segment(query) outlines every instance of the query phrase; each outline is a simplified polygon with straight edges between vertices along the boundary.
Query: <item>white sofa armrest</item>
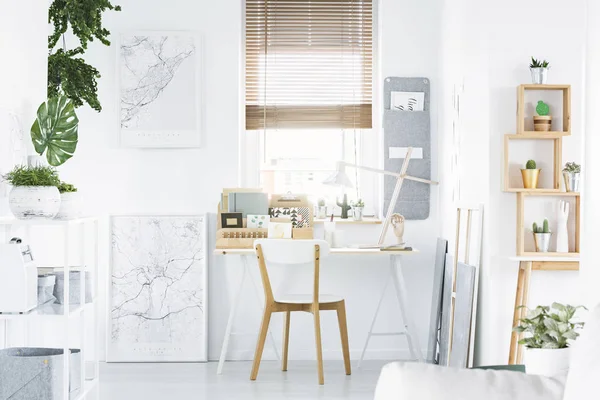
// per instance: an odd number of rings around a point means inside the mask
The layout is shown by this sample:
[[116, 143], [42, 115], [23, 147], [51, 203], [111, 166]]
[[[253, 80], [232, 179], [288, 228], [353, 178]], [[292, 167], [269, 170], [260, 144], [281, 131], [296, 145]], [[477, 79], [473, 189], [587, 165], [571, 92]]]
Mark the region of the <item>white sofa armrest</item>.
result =
[[519, 372], [464, 369], [451, 368], [419, 363], [406, 363], [394, 362], [383, 367], [376, 389], [375, 400], [562, 400], [564, 385], [561, 381], [540, 376], [528, 375]]

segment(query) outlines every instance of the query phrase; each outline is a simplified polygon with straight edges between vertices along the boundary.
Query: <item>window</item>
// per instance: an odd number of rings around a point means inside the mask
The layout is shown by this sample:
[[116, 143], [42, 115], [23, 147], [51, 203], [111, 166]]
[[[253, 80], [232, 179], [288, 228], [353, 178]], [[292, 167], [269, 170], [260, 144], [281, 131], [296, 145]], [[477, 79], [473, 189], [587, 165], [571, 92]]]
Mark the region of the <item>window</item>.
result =
[[[254, 164], [254, 171], [260, 171], [260, 186], [274, 193], [307, 193], [314, 198], [324, 196], [333, 198], [339, 189], [331, 188], [320, 183], [335, 170], [336, 161], [343, 160], [353, 163], [362, 164], [363, 142], [372, 138], [373, 56], [373, 13], [372, 0], [246, 0], [246, 134], [247, 152], [257, 158], [246, 161], [247, 166]], [[365, 197], [359, 172], [352, 175], [356, 189], [347, 191], [350, 198]]]

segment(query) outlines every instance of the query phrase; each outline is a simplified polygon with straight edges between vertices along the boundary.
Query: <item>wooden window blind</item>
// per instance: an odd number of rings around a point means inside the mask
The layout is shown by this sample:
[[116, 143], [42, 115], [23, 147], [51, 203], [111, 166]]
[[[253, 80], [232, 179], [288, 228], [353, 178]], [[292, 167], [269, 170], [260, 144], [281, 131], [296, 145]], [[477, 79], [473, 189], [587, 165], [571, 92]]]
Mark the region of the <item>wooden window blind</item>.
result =
[[292, 128], [372, 128], [373, 14], [372, 0], [246, 0], [246, 130]]

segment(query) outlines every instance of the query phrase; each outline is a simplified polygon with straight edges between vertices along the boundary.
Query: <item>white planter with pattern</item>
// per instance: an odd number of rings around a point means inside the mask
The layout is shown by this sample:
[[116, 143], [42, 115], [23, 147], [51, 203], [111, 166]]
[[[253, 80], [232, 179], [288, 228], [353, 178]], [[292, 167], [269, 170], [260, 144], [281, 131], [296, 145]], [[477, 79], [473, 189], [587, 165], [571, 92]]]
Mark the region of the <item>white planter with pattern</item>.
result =
[[9, 195], [9, 207], [14, 216], [18, 219], [50, 219], [55, 217], [59, 211], [61, 199], [60, 194], [57, 187], [53, 186], [14, 186]]
[[82, 200], [81, 195], [77, 192], [70, 192], [68, 193], [63, 193], [59, 196], [61, 196], [60, 208], [58, 213], [55, 218], [63, 220], [70, 219], [78, 218], [81, 214], [82, 206]]

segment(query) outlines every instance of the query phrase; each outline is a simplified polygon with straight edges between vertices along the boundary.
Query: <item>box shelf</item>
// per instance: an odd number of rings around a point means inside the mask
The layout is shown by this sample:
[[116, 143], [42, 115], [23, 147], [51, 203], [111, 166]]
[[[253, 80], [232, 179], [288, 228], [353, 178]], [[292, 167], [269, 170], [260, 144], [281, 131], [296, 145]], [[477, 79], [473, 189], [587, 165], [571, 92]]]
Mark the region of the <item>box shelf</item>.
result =
[[[517, 90], [518, 94], [517, 99], [517, 134], [550, 134], [565, 136], [571, 135], [571, 85], [550, 85], [524, 84], [519, 86]], [[537, 132], [526, 129], [526, 120], [533, 117], [532, 113], [525, 112], [527, 104], [525, 96], [527, 91], [558, 91], [562, 92], [562, 101], [560, 101], [561, 114], [562, 123], [560, 127], [555, 125], [553, 132]], [[550, 113], [554, 117], [558, 117], [559, 113]], [[550, 102], [556, 104], [556, 101]]]

